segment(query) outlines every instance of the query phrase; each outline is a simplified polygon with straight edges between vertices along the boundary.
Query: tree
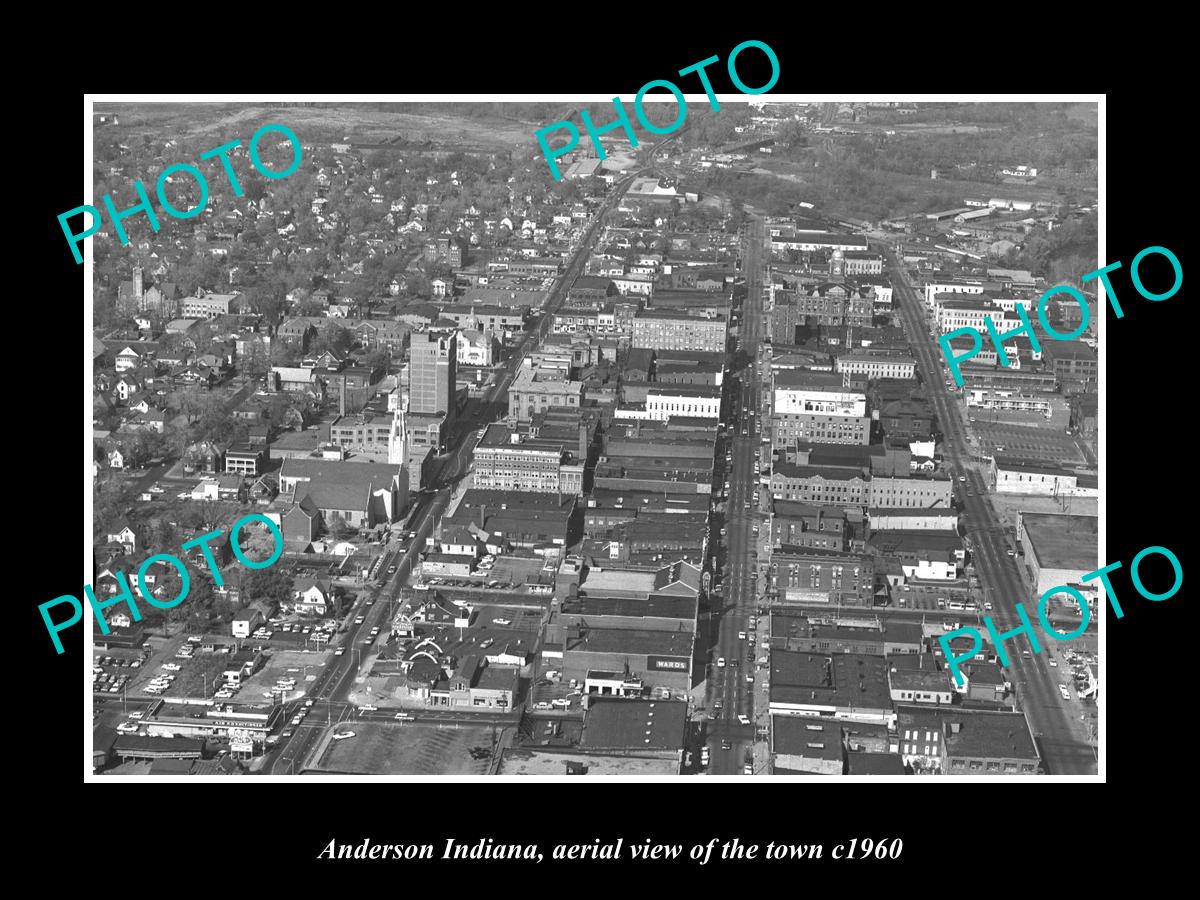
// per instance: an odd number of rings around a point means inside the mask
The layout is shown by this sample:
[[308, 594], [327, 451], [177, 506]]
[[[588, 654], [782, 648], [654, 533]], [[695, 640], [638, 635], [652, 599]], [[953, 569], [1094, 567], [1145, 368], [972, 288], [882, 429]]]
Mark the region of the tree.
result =
[[243, 597], [253, 600], [263, 599], [277, 604], [290, 601], [293, 591], [293, 576], [286, 571], [274, 566], [270, 568], [252, 571], [245, 575], [242, 582]]
[[340, 514], [335, 513], [327, 520], [327, 529], [332, 537], [336, 540], [341, 540], [353, 534], [356, 530], [351, 528]]

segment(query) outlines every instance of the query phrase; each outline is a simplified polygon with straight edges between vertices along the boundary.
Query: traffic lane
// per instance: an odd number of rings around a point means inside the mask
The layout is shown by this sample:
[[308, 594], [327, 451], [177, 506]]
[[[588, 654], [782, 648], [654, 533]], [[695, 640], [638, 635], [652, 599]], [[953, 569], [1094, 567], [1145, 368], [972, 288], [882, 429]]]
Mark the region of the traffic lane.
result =
[[[1089, 747], [1085, 760], [1079, 748], [1064, 739], [1070, 727], [1062, 715], [1062, 710], [1054, 705], [1044, 673], [1038, 672], [1035, 664], [1029, 672], [1025, 669], [1023, 656], [1017, 656], [1010, 677], [1017, 689], [1017, 695], [1035, 730], [1043, 736], [1042, 748], [1044, 755], [1053, 752], [1054, 756], [1042, 755], [1047, 768], [1059, 771], [1090, 771], [1092, 759]], [[951, 409], [948, 399], [949, 392], [940, 378], [935, 379], [929, 373], [938, 372], [931, 344], [915, 337], [913, 341], [931, 388], [930, 392], [945, 432], [950, 437], [949, 446], [953, 463], [962, 466], [959, 455], [968, 456], [962, 437], [962, 425], [957, 408]], [[986, 588], [994, 586], [1011, 597], [1024, 596], [1018, 573], [1009, 572], [997, 561], [993, 547], [986, 547], [980, 555], [980, 574]], [[909, 321], [911, 335], [919, 334], [913, 323], [915, 318], [913, 310], [921, 302], [900, 275], [893, 278], [902, 299], [901, 312]], [[1015, 607], [1011, 618], [1006, 604], [994, 602], [1001, 614], [997, 621], [1006, 626], [1015, 620]], [[982, 513], [985, 521], [995, 521], [990, 505], [981, 500], [985, 508]], [[972, 515], [979, 515], [978, 506]]]

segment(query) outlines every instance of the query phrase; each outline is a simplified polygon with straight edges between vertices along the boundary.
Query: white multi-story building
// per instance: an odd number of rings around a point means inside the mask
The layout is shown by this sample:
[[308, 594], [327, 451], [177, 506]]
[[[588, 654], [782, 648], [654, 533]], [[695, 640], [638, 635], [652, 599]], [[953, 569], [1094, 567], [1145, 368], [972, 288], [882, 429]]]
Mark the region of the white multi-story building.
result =
[[915, 361], [912, 357], [904, 354], [886, 354], [854, 353], [838, 357], [836, 361], [836, 371], [843, 374], [864, 374], [870, 379], [887, 378], [910, 379], [914, 377]]
[[648, 419], [664, 421], [673, 416], [698, 417], [716, 419], [720, 419], [721, 389], [717, 387], [679, 385], [675, 386], [648, 389], [645, 404]]

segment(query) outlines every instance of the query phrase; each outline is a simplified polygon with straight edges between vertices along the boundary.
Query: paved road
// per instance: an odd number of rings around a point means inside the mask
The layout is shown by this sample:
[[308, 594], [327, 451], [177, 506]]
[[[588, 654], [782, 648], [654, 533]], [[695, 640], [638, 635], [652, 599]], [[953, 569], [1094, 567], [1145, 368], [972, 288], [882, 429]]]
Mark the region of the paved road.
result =
[[[1019, 626], [1014, 604], [1020, 600], [1027, 609], [1033, 610], [1032, 598], [1021, 577], [1016, 560], [1007, 555], [1008, 543], [989, 499], [984, 475], [970, 464], [965, 427], [959, 410], [943, 380], [940, 348], [929, 338], [922, 297], [913, 288], [891, 250], [885, 246], [895, 293], [906, 330], [943, 431], [943, 453], [954, 476], [967, 475], [966, 485], [956, 482], [959, 503], [968, 511], [966, 530], [972, 536], [974, 562], [988, 601], [994, 604], [992, 616], [1000, 632]], [[1045, 769], [1050, 774], [1094, 774], [1097, 770], [1093, 749], [1079, 734], [1077, 706], [1061, 700], [1056, 683], [1061, 679], [1049, 665], [1046, 653], [1024, 657], [1021, 651], [1029, 646], [1025, 635], [1005, 642], [1011, 663], [1007, 671], [1039, 744]], [[1050, 642], [1041, 634], [1038, 641], [1044, 646]]]
[[[527, 354], [543, 339], [571, 284], [586, 263], [592, 242], [604, 218], [632, 182], [633, 174], [618, 184], [598, 212], [569, 264], [552, 288], [538, 326], [527, 335], [481, 403], [452, 428], [451, 439], [458, 444], [440, 460], [435, 480], [436, 489], [419, 495], [411, 527], [417, 534], [397, 564], [397, 572], [372, 591], [370, 605], [362, 598], [353, 613], [366, 616], [362, 625], [351, 624], [342, 644], [348, 650], [342, 655], [333, 657], [309, 689], [307, 697], [317, 699], [316, 709], [334, 709], [337, 704], [343, 704], [361, 667], [363, 651], [362, 638], [377, 624], [384, 634], [395, 609], [400, 590], [407, 581], [422, 547], [451, 500], [453, 480], [467, 471], [475, 441], [474, 432], [496, 418], [507, 403], [507, 390]], [[311, 714], [307, 721], [294, 729], [293, 736], [277, 748], [275, 758], [262, 771], [280, 775], [300, 770], [330, 717]], [[494, 714], [472, 714], [461, 721], [490, 722]], [[431, 716], [456, 721], [454, 712], [439, 714], [421, 712], [421, 719]], [[510, 722], [516, 714], [500, 715], [498, 721]], [[395, 711], [382, 716], [391, 721]]]
[[[738, 412], [727, 409], [724, 419], [731, 424], [726, 434], [733, 446], [733, 463], [726, 475], [731, 487], [727, 494], [725, 525], [727, 532], [724, 543], [729, 550], [723, 570], [723, 606], [717, 617], [718, 633], [710, 674], [707, 706], [711, 715], [718, 698], [723, 706], [707, 730], [711, 754], [710, 773], [726, 775], [742, 773], [745, 753], [753, 748], [754, 726], [739, 724], [740, 714], [755, 722], [755, 685], [746, 683], [746, 675], [754, 671], [754, 657], [748, 641], [739, 638], [757, 605], [757, 562], [751, 557], [756, 541], [751, 529], [762, 520], [753, 499], [758, 477], [758, 450], [762, 436], [754, 430], [761, 417], [761, 381], [755, 368], [762, 335], [762, 248], [765, 230], [762, 220], [752, 218], [746, 227], [743, 261], [747, 292], [741, 308], [742, 317], [738, 349], [734, 354], [731, 391]], [[729, 741], [730, 750], [722, 750], [722, 741]], [[725, 667], [715, 665], [718, 658], [725, 659]]]

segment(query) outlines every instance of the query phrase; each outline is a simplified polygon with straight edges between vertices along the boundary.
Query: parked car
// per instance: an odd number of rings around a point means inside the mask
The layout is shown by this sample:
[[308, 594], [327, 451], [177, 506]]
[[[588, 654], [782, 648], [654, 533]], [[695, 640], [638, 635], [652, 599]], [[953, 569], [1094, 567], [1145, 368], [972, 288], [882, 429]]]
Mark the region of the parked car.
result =
[[353, 731], [343, 731], [341, 732], [337, 732], [332, 735], [332, 739], [337, 740], [342, 740], [355, 737], [356, 733]]

